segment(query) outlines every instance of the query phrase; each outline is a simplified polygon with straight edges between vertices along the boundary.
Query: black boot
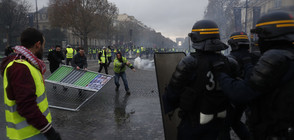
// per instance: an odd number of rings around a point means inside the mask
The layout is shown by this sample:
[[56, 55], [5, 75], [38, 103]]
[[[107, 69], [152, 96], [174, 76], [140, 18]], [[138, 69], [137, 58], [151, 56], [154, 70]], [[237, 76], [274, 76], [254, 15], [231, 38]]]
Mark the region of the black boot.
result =
[[115, 91], [118, 91], [119, 90], [119, 86], [116, 86]]
[[126, 92], [127, 95], [130, 95], [130, 91], [128, 89]]

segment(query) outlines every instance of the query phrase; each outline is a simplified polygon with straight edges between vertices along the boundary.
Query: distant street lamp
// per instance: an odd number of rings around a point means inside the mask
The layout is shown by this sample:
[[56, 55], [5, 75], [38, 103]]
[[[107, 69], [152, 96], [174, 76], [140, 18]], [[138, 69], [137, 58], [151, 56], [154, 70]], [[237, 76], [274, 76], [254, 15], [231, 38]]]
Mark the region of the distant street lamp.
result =
[[38, 22], [38, 11], [37, 0], [35, 0], [36, 4], [36, 18], [37, 30], [39, 29]]
[[247, 14], [248, 4], [248, 0], [246, 0], [245, 9], [245, 33], [247, 30]]

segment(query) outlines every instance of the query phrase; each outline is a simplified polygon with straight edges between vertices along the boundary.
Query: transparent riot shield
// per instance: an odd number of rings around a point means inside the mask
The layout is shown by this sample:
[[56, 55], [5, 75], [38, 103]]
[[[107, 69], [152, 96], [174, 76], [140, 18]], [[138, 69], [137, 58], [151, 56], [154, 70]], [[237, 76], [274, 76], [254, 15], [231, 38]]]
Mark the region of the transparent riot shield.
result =
[[154, 56], [154, 60], [156, 73], [158, 86], [160, 100], [162, 115], [164, 129], [165, 139], [168, 140], [176, 140], [177, 136], [177, 127], [180, 122], [180, 118], [178, 117], [178, 113], [179, 109], [176, 109], [176, 111], [165, 114], [165, 109], [164, 111], [162, 96], [165, 92], [165, 88], [168, 84], [177, 65], [180, 61], [182, 58], [186, 56], [185, 53], [181, 52], [177, 52], [173, 53], [155, 53]]
[[60, 67], [45, 80], [46, 89], [49, 105], [49, 107], [67, 110], [72, 111], [78, 111], [82, 105], [83, 105], [96, 94], [97, 94], [99, 90], [109, 82], [113, 76], [86, 70], [78, 70], [66, 65], [63, 65]]

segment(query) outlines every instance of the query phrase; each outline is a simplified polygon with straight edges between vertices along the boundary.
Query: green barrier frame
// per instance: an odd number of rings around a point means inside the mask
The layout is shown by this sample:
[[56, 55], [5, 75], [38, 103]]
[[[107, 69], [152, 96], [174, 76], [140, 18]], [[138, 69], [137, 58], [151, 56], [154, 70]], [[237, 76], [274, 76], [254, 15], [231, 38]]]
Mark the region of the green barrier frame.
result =
[[79, 70], [75, 69], [72, 67], [64, 65], [63, 65], [59, 68], [46, 79], [45, 81], [51, 83], [66, 86], [79, 89], [93, 91], [95, 92], [100, 90], [102, 88], [98, 88], [98, 89], [92, 86], [86, 86], [89, 85], [91, 83], [96, 82], [93, 80], [97, 80], [97, 77], [101, 76], [100, 77], [105, 80], [103, 82], [99, 81], [98, 82], [100, 83], [96, 83], [101, 87], [102, 87], [114, 76], [95, 72], [86, 70]]
[[[109, 82], [113, 76], [95, 72], [87, 70], [79, 70], [75, 69], [72, 67], [64, 65], [62, 65], [46, 79], [45, 80], [47, 86], [46, 89], [49, 90], [47, 93], [49, 103], [49, 107], [55, 108], [72, 111], [77, 111], [91, 98], [96, 94], [97, 94], [99, 90]], [[66, 88], [71, 87], [66, 91], [59, 91], [57, 92], [56, 86], [60, 86], [59, 87], [58, 89], [62, 88]], [[76, 93], [77, 91], [84, 92], [81, 96], [77, 96]], [[55, 88], [51, 87], [50, 84], [51, 84], [56, 87]]]

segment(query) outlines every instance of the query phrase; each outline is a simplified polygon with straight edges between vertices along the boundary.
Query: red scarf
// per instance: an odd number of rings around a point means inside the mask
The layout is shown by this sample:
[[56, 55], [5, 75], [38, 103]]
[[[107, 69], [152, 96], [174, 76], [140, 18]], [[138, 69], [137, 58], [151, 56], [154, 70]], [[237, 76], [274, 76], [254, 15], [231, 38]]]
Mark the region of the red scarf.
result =
[[32, 52], [23, 46], [16, 46], [13, 48], [15, 52], [18, 55], [16, 56], [22, 55], [27, 58], [27, 59], [32, 65], [38, 69], [39, 69], [43, 76], [44, 76], [44, 75], [46, 71], [46, 66], [44, 62], [36, 57]]

